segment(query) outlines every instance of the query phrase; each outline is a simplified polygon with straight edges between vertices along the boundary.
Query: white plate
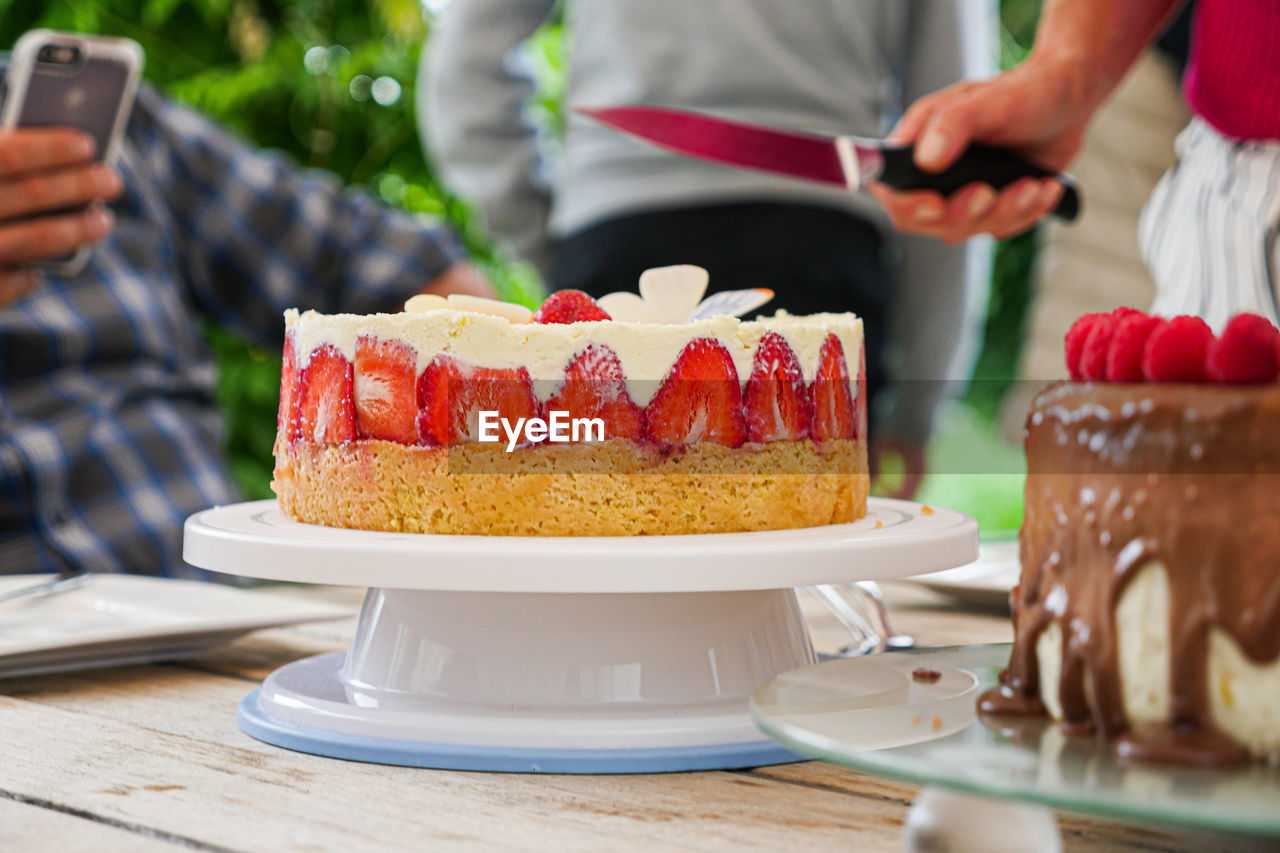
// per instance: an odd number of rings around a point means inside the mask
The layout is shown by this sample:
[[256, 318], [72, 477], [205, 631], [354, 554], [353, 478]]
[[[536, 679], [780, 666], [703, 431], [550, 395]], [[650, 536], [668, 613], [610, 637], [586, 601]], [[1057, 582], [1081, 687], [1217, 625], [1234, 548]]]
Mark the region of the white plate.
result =
[[[0, 604], [0, 677], [189, 657], [256, 629], [352, 616], [351, 610], [330, 604], [191, 581], [103, 573], [70, 592]], [[0, 594], [46, 580], [48, 575], [0, 576]]]
[[969, 562], [977, 557], [977, 524], [971, 517], [956, 511], [905, 501], [871, 498], [866, 517], [854, 523], [785, 530], [714, 534], [619, 537], [523, 537], [414, 534], [341, 529], [294, 522], [283, 515], [274, 501], [259, 501], [210, 509], [191, 516], [185, 524], [184, 557], [192, 566], [267, 579], [386, 588], [448, 591], [570, 593], [634, 593], [780, 589], [817, 584], [901, 577]]
[[913, 581], [933, 590], [973, 604], [989, 607], [1008, 608], [1010, 592], [1017, 583], [1020, 575], [1019, 546], [1016, 540], [1002, 542], [984, 543], [979, 546], [979, 560], [969, 564], [915, 577]]

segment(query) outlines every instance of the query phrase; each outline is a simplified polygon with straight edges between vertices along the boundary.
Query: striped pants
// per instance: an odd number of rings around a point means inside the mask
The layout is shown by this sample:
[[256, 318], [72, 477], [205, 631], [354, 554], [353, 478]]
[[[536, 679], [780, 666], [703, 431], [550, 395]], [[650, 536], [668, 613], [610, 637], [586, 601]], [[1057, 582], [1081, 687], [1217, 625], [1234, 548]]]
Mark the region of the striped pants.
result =
[[1183, 314], [1200, 315], [1217, 331], [1236, 313], [1253, 312], [1280, 323], [1280, 142], [1245, 142], [1224, 137], [1198, 117], [1177, 138], [1178, 163], [1158, 182], [1140, 218], [1140, 239], [1143, 255], [1157, 287], [1151, 312], [1168, 317]]

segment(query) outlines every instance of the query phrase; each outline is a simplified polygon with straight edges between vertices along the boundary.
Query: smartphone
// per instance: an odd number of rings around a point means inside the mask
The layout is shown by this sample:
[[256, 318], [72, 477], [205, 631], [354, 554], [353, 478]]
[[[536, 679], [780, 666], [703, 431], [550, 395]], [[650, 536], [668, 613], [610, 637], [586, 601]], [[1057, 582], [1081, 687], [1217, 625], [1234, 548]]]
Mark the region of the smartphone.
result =
[[[0, 119], [0, 128], [71, 127], [85, 132], [95, 140], [95, 158], [102, 163], [113, 164], [132, 105], [144, 59], [140, 45], [130, 39], [101, 37], [39, 29], [26, 32], [14, 45], [7, 74], [7, 93]], [[65, 256], [41, 262], [39, 266], [63, 275], [72, 275], [82, 270], [91, 249], [87, 246]]]

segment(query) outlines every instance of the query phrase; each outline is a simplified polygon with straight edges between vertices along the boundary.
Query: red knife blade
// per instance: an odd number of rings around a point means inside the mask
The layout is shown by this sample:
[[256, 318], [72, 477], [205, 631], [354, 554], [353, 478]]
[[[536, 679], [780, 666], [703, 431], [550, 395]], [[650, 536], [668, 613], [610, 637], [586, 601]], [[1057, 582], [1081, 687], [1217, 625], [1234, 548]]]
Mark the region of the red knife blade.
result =
[[721, 163], [766, 171], [819, 182], [847, 186], [848, 182], [832, 138], [755, 125], [684, 111], [648, 106], [627, 106], [601, 109], [580, 108], [576, 111], [617, 129], [679, 154]]
[[948, 195], [970, 183], [983, 182], [999, 189], [1024, 177], [1055, 177], [1066, 188], [1055, 214], [1069, 221], [1077, 217], [1082, 200], [1072, 177], [1043, 168], [1006, 149], [973, 144], [951, 167], [940, 173], [924, 172], [915, 166], [913, 146], [851, 136], [827, 136], [742, 122], [689, 111], [654, 106], [632, 105], [602, 108], [576, 107], [577, 112], [675, 153], [705, 160], [859, 190], [867, 181], [876, 180], [900, 190], [932, 189]]

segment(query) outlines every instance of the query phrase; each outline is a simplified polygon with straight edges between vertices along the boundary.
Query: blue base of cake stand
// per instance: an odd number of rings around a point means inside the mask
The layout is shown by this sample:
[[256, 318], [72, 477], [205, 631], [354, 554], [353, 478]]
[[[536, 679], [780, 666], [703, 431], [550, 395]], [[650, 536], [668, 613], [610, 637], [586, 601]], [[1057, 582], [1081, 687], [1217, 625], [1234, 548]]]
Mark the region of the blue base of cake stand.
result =
[[745, 768], [797, 762], [807, 760], [769, 740], [742, 743], [657, 749], [617, 749], [585, 750], [506, 748], [401, 741], [338, 733], [278, 720], [264, 712], [258, 701], [259, 689], [254, 689], [239, 703], [238, 720], [241, 730], [257, 740], [294, 751], [359, 762], [437, 769], [521, 773], [599, 774], [633, 774]]

